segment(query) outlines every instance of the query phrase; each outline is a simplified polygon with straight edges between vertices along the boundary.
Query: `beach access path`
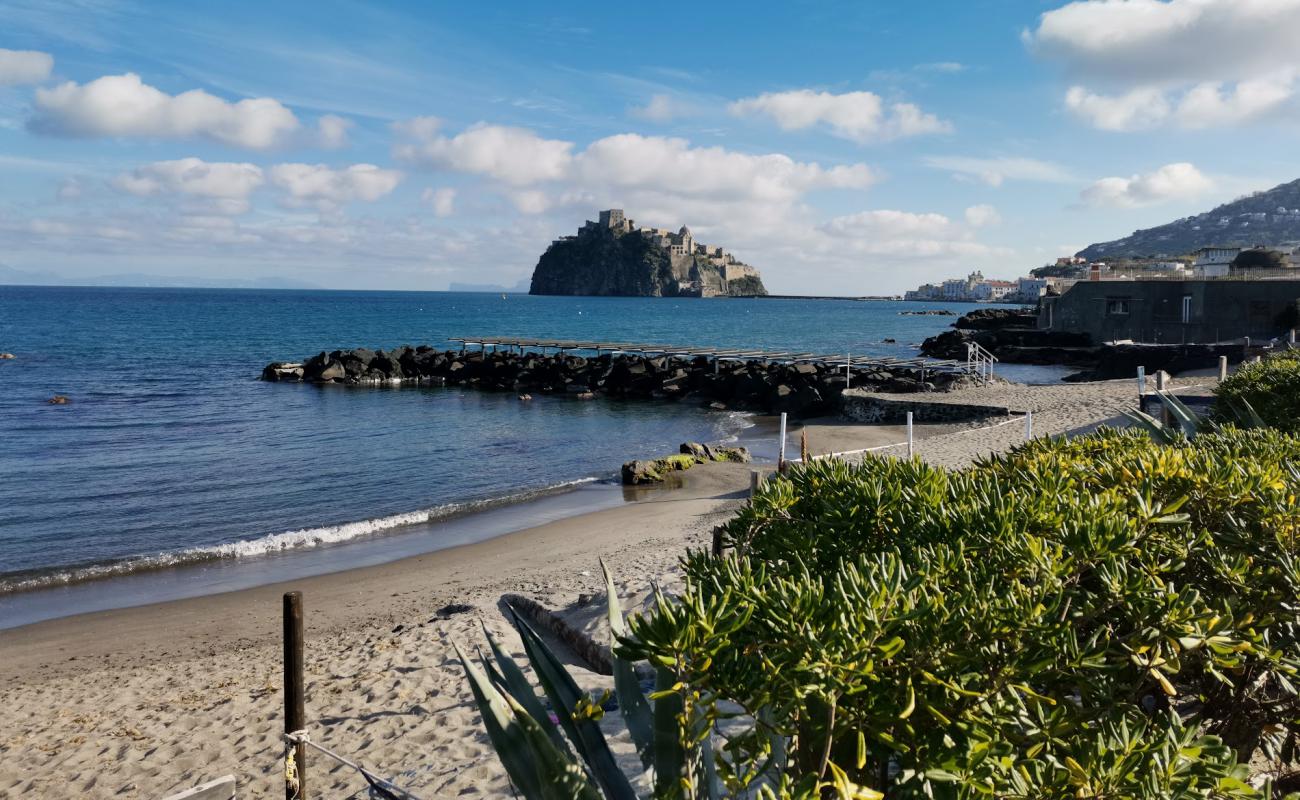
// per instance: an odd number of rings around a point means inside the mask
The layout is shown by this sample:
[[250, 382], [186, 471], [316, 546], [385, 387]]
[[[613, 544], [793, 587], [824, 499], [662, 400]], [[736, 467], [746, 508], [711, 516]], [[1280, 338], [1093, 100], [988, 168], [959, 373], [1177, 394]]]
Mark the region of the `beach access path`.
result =
[[[484, 735], [451, 642], [472, 648], [483, 644], [483, 624], [517, 657], [523, 649], [497, 606], [504, 593], [528, 595], [555, 609], [571, 606], [580, 593], [603, 593], [597, 557], [605, 558], [630, 603], [644, 597], [651, 580], [673, 585], [677, 558], [689, 547], [708, 547], [712, 529], [744, 502], [751, 464], [707, 464], [685, 472], [682, 488], [650, 490], [636, 502], [531, 528], [482, 542], [371, 567], [218, 595], [72, 617], [0, 632], [0, 796], [156, 798], [231, 772], [240, 778], [240, 797], [281, 797], [280, 597], [291, 588], [304, 592], [307, 630], [307, 712], [313, 738], [424, 797], [510, 797], [504, 774]], [[1048, 386], [997, 384], [970, 390], [973, 400], [1033, 412], [1035, 434], [1056, 434], [1085, 429], [1137, 405], [1134, 381]], [[980, 426], [918, 426], [915, 451], [927, 461], [953, 467], [1024, 440], [1023, 418], [1018, 416]], [[806, 426], [814, 454], [871, 448], [903, 441], [902, 428], [826, 422]], [[366, 796], [357, 776], [318, 757], [310, 763], [309, 781], [316, 797]], [[608, 679], [575, 668], [580, 683], [593, 689], [608, 685]], [[475, 609], [441, 618], [437, 610], [457, 602]], [[797, 455], [798, 429], [790, 437]]]

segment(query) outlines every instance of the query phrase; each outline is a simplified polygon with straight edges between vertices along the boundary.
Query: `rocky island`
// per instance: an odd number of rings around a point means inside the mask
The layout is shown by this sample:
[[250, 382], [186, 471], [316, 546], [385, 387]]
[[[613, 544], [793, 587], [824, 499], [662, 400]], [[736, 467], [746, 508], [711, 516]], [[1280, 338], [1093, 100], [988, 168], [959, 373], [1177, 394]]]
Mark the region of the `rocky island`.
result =
[[639, 227], [619, 209], [600, 211], [598, 221], [587, 221], [576, 234], [557, 238], [540, 258], [533, 274], [529, 293], [535, 295], [578, 295], [670, 297], [765, 296], [767, 292], [756, 269], [739, 261], [723, 248], [697, 243], [688, 227], [683, 226], [676, 232], [667, 229]]

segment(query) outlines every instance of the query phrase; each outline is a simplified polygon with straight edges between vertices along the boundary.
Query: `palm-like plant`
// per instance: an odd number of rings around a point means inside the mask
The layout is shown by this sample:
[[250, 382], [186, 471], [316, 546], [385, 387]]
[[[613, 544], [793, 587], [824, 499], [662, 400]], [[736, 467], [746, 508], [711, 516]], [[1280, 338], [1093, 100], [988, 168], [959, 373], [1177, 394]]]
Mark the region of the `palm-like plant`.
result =
[[[1159, 443], [1172, 444], [1193, 439], [1202, 431], [1219, 431], [1223, 427], [1211, 418], [1199, 415], [1176, 396], [1167, 392], [1157, 391], [1156, 393], [1171, 421], [1169, 425], [1140, 410], [1122, 412], [1123, 416], [1140, 428], [1146, 431]], [[1228, 404], [1232, 417], [1232, 423], [1238, 427], [1247, 429], [1269, 427], [1247, 400], [1241, 399]]]
[[[481, 657], [481, 667], [457, 648], [490, 738], [515, 787], [529, 800], [594, 800], [601, 798], [628, 800], [638, 797], [632, 780], [620, 770], [598, 723], [603, 715], [601, 704], [582, 691], [563, 665], [534, 629], [511, 608], [511, 617], [522, 639], [528, 661], [559, 723], [555, 722], [519, 666], [484, 629], [493, 658]], [[717, 782], [712, 769], [711, 732], [690, 720], [672, 672], [662, 665], [655, 670], [655, 692], [645, 696], [634, 665], [613, 651], [614, 696], [645, 773], [652, 779], [654, 797], [718, 798]], [[624, 620], [612, 579], [602, 560], [608, 599], [608, 617], [612, 638], [627, 636]]]

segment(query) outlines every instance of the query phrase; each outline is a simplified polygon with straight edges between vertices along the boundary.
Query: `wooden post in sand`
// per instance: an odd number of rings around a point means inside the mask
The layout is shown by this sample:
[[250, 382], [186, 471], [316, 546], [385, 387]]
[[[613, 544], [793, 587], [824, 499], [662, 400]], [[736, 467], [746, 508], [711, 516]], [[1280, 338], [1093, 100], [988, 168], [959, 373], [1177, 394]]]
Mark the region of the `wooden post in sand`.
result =
[[1032, 411], [1026, 411], [1025, 418], [1025, 422], [1024, 437], [1026, 441], [1032, 440], [1033, 436], [1033, 420]]
[[787, 419], [787, 412], [782, 412], [780, 418], [779, 433], [780, 439], [778, 461], [778, 473], [785, 473], [786, 457]]
[[851, 388], [851, 354], [846, 353], [845, 376], [845, 389]]
[[1220, 382], [1226, 381], [1228, 374], [1228, 357], [1220, 355], [1219, 358], [1219, 365], [1218, 378]]
[[755, 496], [763, 482], [761, 470], [751, 470], [750, 477], [750, 488], [749, 495], [751, 498]]
[[907, 451], [907, 456], [909, 460], [913, 458], [914, 452], [913, 427], [913, 412], [909, 411], [906, 417]]
[[[303, 653], [304, 647], [302, 593], [294, 591], [283, 594], [283, 616], [285, 733], [290, 734], [304, 730], [306, 726], [305, 713], [305, 690]], [[302, 800], [307, 797], [305, 761], [306, 745], [299, 743], [294, 746], [297, 786], [292, 785], [287, 779], [285, 784], [286, 800]]]

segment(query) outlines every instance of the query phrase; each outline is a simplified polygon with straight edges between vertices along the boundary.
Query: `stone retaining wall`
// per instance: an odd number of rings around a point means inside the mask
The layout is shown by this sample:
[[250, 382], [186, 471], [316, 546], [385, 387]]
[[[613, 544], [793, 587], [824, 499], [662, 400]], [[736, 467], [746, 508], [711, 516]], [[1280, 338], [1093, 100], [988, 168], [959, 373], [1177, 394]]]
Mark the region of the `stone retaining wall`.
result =
[[942, 423], [975, 421], [1008, 416], [1015, 412], [1002, 406], [949, 402], [943, 401], [942, 396], [927, 393], [912, 395], [895, 395], [870, 392], [858, 389], [851, 389], [842, 393], [839, 399], [839, 416], [854, 422], [882, 424], [900, 424], [906, 421], [907, 412], [913, 412], [915, 423]]

